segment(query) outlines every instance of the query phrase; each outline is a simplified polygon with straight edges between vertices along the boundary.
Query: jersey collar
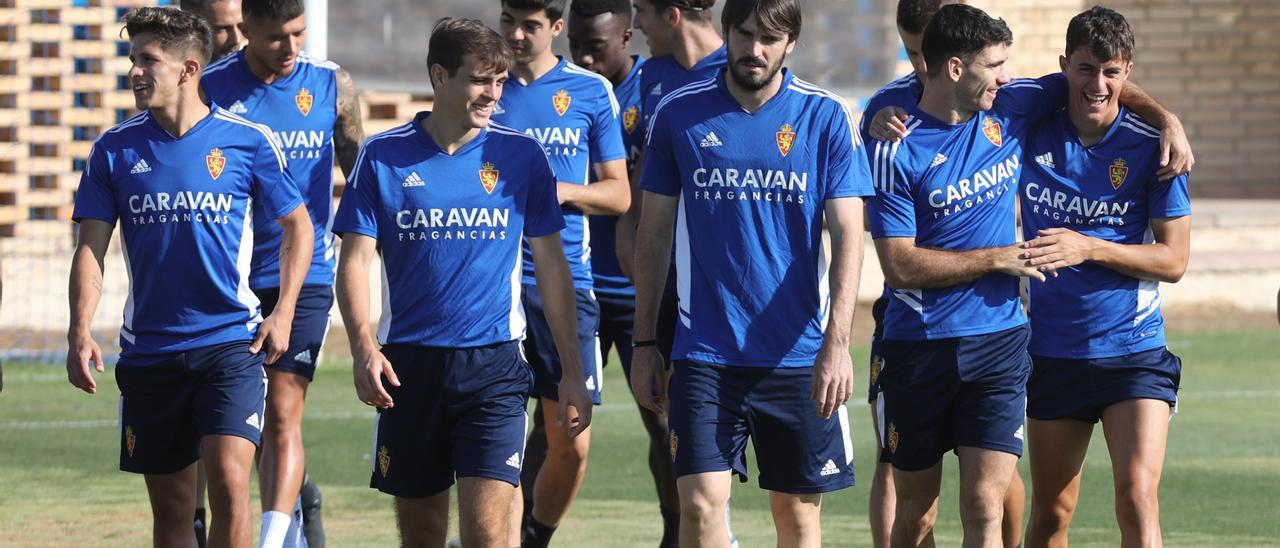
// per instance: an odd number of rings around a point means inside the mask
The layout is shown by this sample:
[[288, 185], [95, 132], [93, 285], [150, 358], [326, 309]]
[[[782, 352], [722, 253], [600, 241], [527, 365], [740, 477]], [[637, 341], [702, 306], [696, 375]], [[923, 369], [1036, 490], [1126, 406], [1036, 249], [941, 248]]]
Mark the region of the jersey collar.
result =
[[455, 157], [464, 154], [473, 148], [478, 146], [486, 140], [489, 128], [481, 128], [477, 136], [467, 143], [451, 154], [443, 150], [424, 129], [423, 122], [432, 114], [431, 111], [422, 111], [414, 116], [412, 123], [412, 129], [420, 143], [427, 151], [441, 154], [445, 156]]
[[517, 86], [531, 88], [551, 80], [552, 77], [562, 71], [569, 62], [564, 56], [557, 55], [558, 62], [549, 70], [544, 74], [526, 84], [521, 83], [513, 74], [509, 72], [509, 77], [505, 85], [512, 86]]
[[1085, 147], [1082, 142], [1077, 129], [1072, 121], [1067, 107], [1062, 108], [1059, 115], [1062, 123], [1065, 129], [1073, 139], [1077, 145], [1087, 149], [1092, 149], [1102, 147], [1109, 143], [1117, 133], [1129, 110], [1120, 104], [1117, 115], [1102, 138], [1092, 145]]

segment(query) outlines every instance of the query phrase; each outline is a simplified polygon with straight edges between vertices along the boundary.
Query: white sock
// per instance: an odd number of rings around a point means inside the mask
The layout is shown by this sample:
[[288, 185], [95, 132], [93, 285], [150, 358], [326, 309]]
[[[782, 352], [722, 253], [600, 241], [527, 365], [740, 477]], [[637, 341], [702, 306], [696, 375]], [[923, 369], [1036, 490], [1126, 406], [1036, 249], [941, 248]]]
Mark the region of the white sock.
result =
[[285, 548], [306, 548], [308, 547], [303, 530], [303, 518], [301, 497], [299, 496], [295, 501], [295, 506], [293, 510], [292, 515], [282, 546]]
[[281, 548], [285, 539], [292, 518], [287, 514], [276, 511], [263, 512], [262, 519], [262, 526], [260, 543], [259, 548]]

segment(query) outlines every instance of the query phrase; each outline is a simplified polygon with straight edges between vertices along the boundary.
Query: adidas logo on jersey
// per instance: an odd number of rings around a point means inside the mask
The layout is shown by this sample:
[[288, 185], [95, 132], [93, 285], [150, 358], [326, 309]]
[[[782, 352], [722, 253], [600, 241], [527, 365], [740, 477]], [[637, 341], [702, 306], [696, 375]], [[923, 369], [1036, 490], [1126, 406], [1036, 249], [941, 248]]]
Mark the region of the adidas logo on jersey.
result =
[[517, 469], [521, 468], [520, 456], [518, 452], [512, 454], [506, 461], [507, 465]]
[[149, 165], [144, 159], [140, 159], [132, 168], [130, 174], [137, 174], [148, 173], [152, 171], [152, 169]]
[[234, 114], [247, 114], [249, 110], [245, 106], [241, 101], [237, 101], [226, 110]]
[[311, 364], [312, 362], [311, 354], [310, 350], [303, 350], [293, 357], [294, 361], [305, 364]]
[[257, 429], [261, 430], [262, 426], [257, 413], [255, 413], [246, 419], [245, 423]]
[[820, 476], [824, 476], [822, 477], [838, 474], [840, 471], [837, 465], [833, 461], [829, 459], [823, 467], [820, 472]]
[[1050, 152], [1035, 157], [1035, 161], [1043, 166], [1047, 167], [1052, 169], [1056, 167], [1053, 160], [1052, 153]]
[[722, 141], [718, 138], [714, 132], [709, 132], [700, 143], [700, 148], [718, 147], [723, 145]]
[[662, 87], [661, 83], [660, 83], [655, 86], [654, 86], [650, 92], [650, 95], [656, 95], [661, 96], [662, 94]]
[[406, 188], [413, 187], [421, 187], [425, 186], [425, 182], [416, 172], [412, 172], [409, 176], [405, 178], [404, 183], [403, 181], [402, 186]]
[[929, 167], [929, 168], [933, 168], [945, 163], [948, 159], [947, 157], [940, 153], [935, 156]]
[[495, 104], [493, 112], [494, 115], [498, 115], [505, 114], [505, 109], [500, 105], [502, 104]]

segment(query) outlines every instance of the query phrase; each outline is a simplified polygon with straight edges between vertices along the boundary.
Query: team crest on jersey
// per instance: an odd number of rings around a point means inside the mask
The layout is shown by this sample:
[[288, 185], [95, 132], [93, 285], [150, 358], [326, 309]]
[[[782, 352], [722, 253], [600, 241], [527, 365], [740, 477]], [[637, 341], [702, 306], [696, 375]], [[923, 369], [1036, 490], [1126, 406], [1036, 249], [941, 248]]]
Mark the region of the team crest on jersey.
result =
[[623, 114], [622, 119], [625, 131], [628, 133], [632, 133], [638, 123], [639, 117], [638, 108], [632, 104]]
[[1109, 177], [1113, 188], [1118, 190], [1125, 180], [1127, 176], [1129, 169], [1125, 160], [1121, 158], [1116, 158], [1110, 166], [1109, 171]]
[[553, 106], [557, 115], [562, 116], [568, 111], [572, 99], [566, 90], [561, 89], [552, 97]]
[[206, 157], [206, 166], [212, 179], [217, 180], [222, 173], [226, 165], [227, 160], [222, 151], [214, 147]]
[[131, 426], [125, 426], [125, 437], [127, 453], [131, 459], [133, 456], [136, 445], [136, 436]]
[[295, 103], [300, 112], [305, 116], [307, 116], [311, 110], [314, 102], [314, 96], [305, 88], [301, 88], [295, 98]]
[[870, 377], [870, 383], [877, 383], [883, 364], [883, 358], [878, 355], [874, 355], [871, 360]]
[[676, 434], [672, 432], [669, 437], [670, 452], [672, 461], [674, 462], [676, 457], [678, 445], [678, 438]]
[[483, 187], [487, 193], [492, 194], [495, 189], [499, 179], [499, 171], [493, 163], [485, 162], [479, 171], [479, 177]]
[[775, 134], [776, 142], [777, 147], [783, 157], [787, 156], [791, 150], [796, 140], [796, 134], [792, 125], [788, 124], [783, 124]]
[[385, 445], [380, 447], [377, 455], [379, 471], [381, 475], [385, 478], [387, 475], [391, 459], [388, 450]]
[[985, 137], [993, 144], [998, 147], [1002, 147], [1003, 141], [1001, 125], [989, 117], [984, 117], [982, 131]]
[[886, 437], [887, 446], [892, 453], [896, 453], [896, 449], [899, 441], [899, 435], [896, 429], [896, 424], [890, 422]]

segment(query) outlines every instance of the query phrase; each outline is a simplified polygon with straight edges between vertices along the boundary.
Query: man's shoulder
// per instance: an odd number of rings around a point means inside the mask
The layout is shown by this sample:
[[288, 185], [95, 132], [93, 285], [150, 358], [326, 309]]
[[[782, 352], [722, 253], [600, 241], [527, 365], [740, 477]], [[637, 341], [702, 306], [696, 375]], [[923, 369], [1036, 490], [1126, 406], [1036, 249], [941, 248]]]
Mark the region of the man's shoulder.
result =
[[698, 106], [719, 100], [715, 91], [717, 84], [714, 78], [708, 78], [694, 81], [671, 91], [660, 100], [655, 108], [655, 116], [665, 110], [668, 117], [674, 112], [691, 108], [701, 108]]
[[110, 128], [101, 134], [94, 143], [94, 148], [107, 152], [126, 146], [136, 145], [139, 140], [146, 140], [150, 138], [147, 122], [149, 117], [148, 111], [144, 111]]

